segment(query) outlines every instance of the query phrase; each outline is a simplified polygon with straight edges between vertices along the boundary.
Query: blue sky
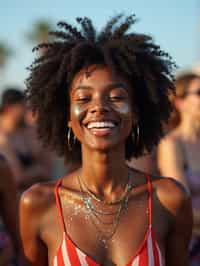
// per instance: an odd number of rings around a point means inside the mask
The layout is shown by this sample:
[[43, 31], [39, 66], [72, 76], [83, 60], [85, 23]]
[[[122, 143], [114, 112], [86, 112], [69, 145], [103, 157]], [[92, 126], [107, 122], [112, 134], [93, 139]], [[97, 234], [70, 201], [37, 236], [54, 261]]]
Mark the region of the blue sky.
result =
[[174, 59], [181, 69], [184, 69], [200, 63], [200, 1], [196, 0], [168, 0], [164, 1], [158, 0], [117, 0], [102, 0], [98, 1], [92, 0], [64, 0], [51, 1], [43, 0], [26, 1], [24, 0], [0, 0], [0, 40], [5, 40], [15, 52], [14, 56], [10, 59], [5, 70], [0, 73], [0, 90], [6, 85], [13, 85], [24, 86], [24, 80], [28, 75], [26, 68], [32, 61], [34, 56], [31, 52], [33, 45], [26, 40], [25, 35], [31, 28], [33, 23], [38, 19], [48, 19], [54, 23], [60, 20], [66, 20], [73, 23], [76, 16], [90, 16], [97, 28], [101, 28], [110, 16], [120, 12], [127, 14], [135, 13], [139, 20], [134, 29], [138, 32], [146, 33], [152, 35], [155, 41], [164, 49], [171, 54]]

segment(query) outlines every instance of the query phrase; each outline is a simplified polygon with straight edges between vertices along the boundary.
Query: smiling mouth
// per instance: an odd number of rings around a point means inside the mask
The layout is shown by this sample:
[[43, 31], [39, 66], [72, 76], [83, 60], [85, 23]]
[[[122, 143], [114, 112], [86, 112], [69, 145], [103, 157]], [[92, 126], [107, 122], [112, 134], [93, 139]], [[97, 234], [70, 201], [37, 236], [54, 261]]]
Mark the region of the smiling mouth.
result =
[[97, 128], [95, 129], [109, 128], [113, 128], [117, 125], [113, 122], [109, 121], [103, 121], [99, 122], [91, 122], [87, 124], [87, 128], [90, 129]]
[[116, 123], [112, 121], [96, 121], [94, 122], [89, 122], [86, 126], [86, 127], [93, 135], [100, 136], [105, 136], [111, 134], [116, 127], [117, 127], [117, 123]]

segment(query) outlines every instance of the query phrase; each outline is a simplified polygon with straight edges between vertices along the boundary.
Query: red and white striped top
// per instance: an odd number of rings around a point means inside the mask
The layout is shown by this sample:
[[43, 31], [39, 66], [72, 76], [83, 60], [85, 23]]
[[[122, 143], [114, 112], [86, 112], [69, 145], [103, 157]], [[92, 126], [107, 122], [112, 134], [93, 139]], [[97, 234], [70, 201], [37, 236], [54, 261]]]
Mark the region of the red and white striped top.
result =
[[[55, 187], [55, 191], [56, 203], [62, 228], [63, 234], [62, 242], [58, 249], [53, 262], [53, 266], [100, 266], [100, 265], [78, 248], [68, 236], [66, 232], [65, 227], [62, 211], [60, 200], [58, 192], [58, 189], [63, 179], [59, 179]], [[144, 239], [135, 255], [131, 257], [129, 261], [125, 266], [164, 266], [165, 262], [158, 245], [156, 239], [152, 226], [152, 186], [148, 176], [146, 176], [148, 188], [149, 197], [148, 198], [148, 202], [149, 224], [148, 229], [145, 235]]]

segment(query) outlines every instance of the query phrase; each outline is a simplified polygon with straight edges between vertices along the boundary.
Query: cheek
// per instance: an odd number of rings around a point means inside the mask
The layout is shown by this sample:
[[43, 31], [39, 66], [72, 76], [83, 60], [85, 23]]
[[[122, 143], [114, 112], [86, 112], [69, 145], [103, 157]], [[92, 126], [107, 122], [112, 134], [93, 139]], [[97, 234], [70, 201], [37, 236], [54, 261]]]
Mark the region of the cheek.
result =
[[195, 98], [191, 98], [189, 102], [188, 100], [187, 107], [187, 111], [189, 112], [193, 112], [191, 113], [198, 111], [200, 111], [200, 99], [196, 97]]
[[70, 121], [72, 125], [72, 128], [75, 123], [76, 123], [76, 124], [81, 122], [85, 114], [85, 108], [84, 108], [79, 105], [78, 105], [74, 104], [76, 105], [71, 105], [70, 112]]
[[122, 115], [126, 115], [126, 116], [130, 114], [131, 110], [130, 105], [127, 103], [123, 103], [125, 104], [122, 104], [116, 107], [114, 107], [115, 111], [116, 111]]
[[129, 121], [132, 125], [133, 121], [133, 114], [132, 109], [129, 103], [124, 103], [118, 106], [116, 106], [113, 108], [115, 111], [115, 112], [119, 113], [123, 120], [125, 120], [127, 122]]
[[75, 105], [71, 108], [71, 115], [72, 115], [77, 118], [79, 118], [83, 112], [83, 108], [79, 107], [81, 106]]

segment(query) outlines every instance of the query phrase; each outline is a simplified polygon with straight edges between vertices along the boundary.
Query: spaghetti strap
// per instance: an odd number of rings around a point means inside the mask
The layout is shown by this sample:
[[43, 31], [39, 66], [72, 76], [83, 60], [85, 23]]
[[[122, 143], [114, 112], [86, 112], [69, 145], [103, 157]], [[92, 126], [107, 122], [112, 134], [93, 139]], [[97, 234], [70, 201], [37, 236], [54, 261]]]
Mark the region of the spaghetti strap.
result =
[[149, 222], [149, 226], [152, 227], [152, 210], [153, 212], [152, 207], [152, 182], [151, 184], [150, 178], [148, 174], [145, 174], [146, 179], [147, 183], [148, 193], [148, 206]]
[[62, 179], [63, 178], [59, 178], [55, 185], [54, 190], [55, 197], [56, 201], [56, 205], [58, 212], [59, 218], [61, 225], [63, 233], [64, 232], [66, 232], [65, 227], [63, 215], [62, 210], [60, 198], [58, 192], [59, 186], [61, 185]]

